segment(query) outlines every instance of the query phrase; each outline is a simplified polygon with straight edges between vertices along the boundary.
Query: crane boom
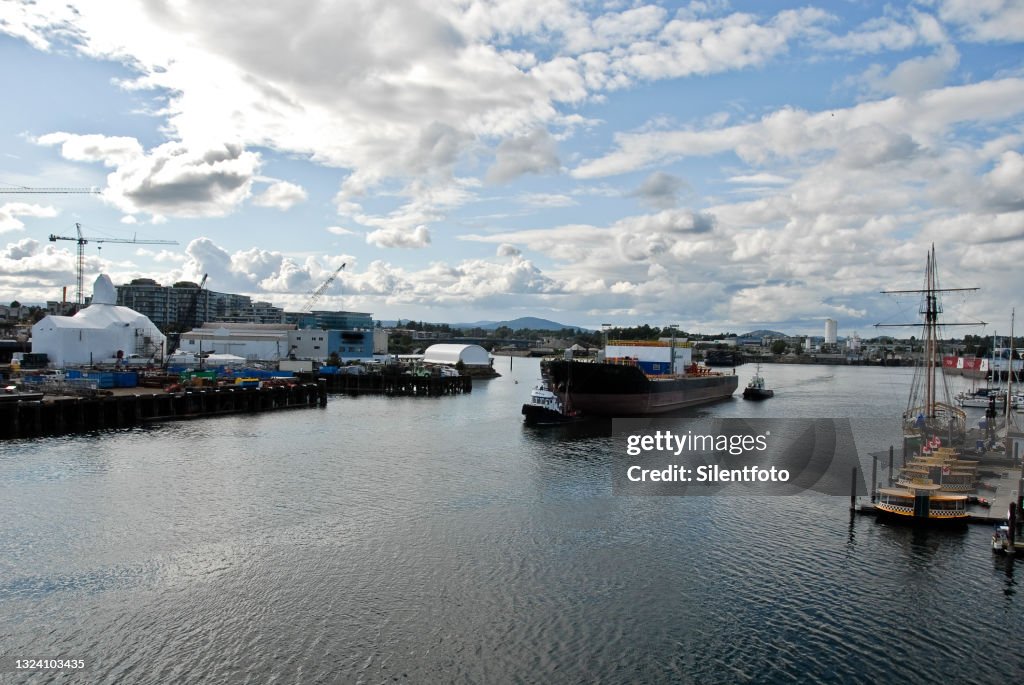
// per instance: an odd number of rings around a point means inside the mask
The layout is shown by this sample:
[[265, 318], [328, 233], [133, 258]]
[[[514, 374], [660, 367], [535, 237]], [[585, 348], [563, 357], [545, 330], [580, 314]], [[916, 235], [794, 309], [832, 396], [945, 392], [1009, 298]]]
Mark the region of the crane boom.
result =
[[177, 241], [159, 240], [140, 240], [136, 238], [128, 239], [106, 238], [87, 238], [82, 235], [80, 223], [75, 223], [77, 237], [50, 235], [49, 239], [52, 243], [61, 240], [75, 241], [77, 245], [77, 294], [76, 311], [81, 308], [84, 302], [83, 278], [84, 272], [84, 258], [85, 246], [88, 242], [101, 243], [125, 243], [148, 244], [178, 244]]
[[334, 281], [337, 277], [341, 270], [345, 268], [346, 263], [342, 263], [331, 275], [331, 276], [322, 283], [311, 295], [309, 299], [300, 311], [301, 314], [309, 313], [313, 307]]
[[96, 188], [56, 187], [0, 187], [0, 194], [101, 194], [100, 190]]

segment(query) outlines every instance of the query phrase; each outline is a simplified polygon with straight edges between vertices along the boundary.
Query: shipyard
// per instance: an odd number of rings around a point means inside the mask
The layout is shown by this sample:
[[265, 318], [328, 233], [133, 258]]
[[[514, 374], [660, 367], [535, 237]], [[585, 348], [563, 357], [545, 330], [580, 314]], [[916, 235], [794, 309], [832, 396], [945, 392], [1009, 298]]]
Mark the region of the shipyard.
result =
[[194, 0], [3, 0], [0, 16], [0, 344], [0, 683], [14, 685], [238, 685], [254, 683], [835, 684], [1017, 683], [1024, 673], [1024, 242], [1024, 0], [880, 2], [611, 0], [201, 3]]

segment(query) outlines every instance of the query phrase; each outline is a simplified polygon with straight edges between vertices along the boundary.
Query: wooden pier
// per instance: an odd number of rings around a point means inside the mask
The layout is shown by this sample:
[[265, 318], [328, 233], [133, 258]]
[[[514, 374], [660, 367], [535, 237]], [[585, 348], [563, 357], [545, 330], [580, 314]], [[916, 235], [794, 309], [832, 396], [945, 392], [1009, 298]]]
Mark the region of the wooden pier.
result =
[[242, 387], [193, 389], [177, 393], [153, 393], [125, 394], [94, 398], [64, 397], [32, 402], [13, 402], [0, 405], [0, 439], [29, 438], [130, 427], [161, 421], [184, 420], [238, 414], [256, 413], [283, 409], [323, 407], [327, 404], [326, 383], [303, 383], [265, 387]]

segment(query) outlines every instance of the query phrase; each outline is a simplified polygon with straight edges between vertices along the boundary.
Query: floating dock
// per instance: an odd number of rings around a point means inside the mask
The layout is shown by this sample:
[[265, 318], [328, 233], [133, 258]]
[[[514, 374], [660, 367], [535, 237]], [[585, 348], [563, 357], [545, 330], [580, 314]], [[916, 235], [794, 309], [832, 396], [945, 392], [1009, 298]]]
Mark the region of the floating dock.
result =
[[[1010, 502], [1018, 502], [1021, 496], [1020, 483], [1022, 468], [1006, 458], [980, 455], [978, 466], [978, 472], [980, 479], [975, 493], [957, 493], [961, 494], [971, 494], [988, 501], [989, 507], [984, 507], [978, 504], [969, 505], [967, 523], [994, 526], [1005, 522]], [[870, 454], [876, 468], [881, 464], [887, 464], [888, 474], [887, 482], [894, 482], [893, 471], [895, 464], [904, 461], [900, 450], [879, 452]], [[851, 510], [859, 514], [873, 515], [877, 513], [873, 501], [867, 502], [859, 501], [851, 492]], [[877, 472], [872, 472], [872, 493], [876, 490]]]
[[130, 427], [156, 422], [193, 419], [227, 415], [255, 413], [285, 409], [324, 407], [327, 401], [326, 382], [259, 387], [202, 388], [173, 393], [122, 394], [93, 398], [67, 397], [33, 401], [22, 401], [0, 404], [0, 439], [31, 438]]

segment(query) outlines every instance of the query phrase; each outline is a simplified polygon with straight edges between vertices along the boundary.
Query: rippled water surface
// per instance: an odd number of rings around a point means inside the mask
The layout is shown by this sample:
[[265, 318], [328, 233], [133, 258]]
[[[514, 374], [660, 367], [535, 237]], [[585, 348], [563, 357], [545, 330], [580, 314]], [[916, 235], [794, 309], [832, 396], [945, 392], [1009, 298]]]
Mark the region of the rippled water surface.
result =
[[[1023, 565], [992, 557], [983, 526], [960, 532], [915, 531], [850, 517], [842, 497], [619, 497], [611, 494], [612, 439], [605, 421], [554, 429], [525, 429], [519, 411], [539, 373], [536, 360], [499, 358], [500, 379], [476, 383], [471, 395], [443, 398], [332, 397], [327, 409], [214, 419], [93, 435], [0, 444], [0, 653], [10, 657], [55, 657], [87, 660], [81, 673], [0, 673], [3, 682], [171, 683], [592, 682], [1019, 682], [1024, 672], [1019, 636], [1024, 633]], [[778, 396], [760, 405], [736, 400], [699, 409], [701, 415], [732, 417], [882, 417], [884, 429], [857, 436], [862, 454], [887, 448], [896, 436], [910, 371], [812, 366], [765, 366], [764, 372]]]

